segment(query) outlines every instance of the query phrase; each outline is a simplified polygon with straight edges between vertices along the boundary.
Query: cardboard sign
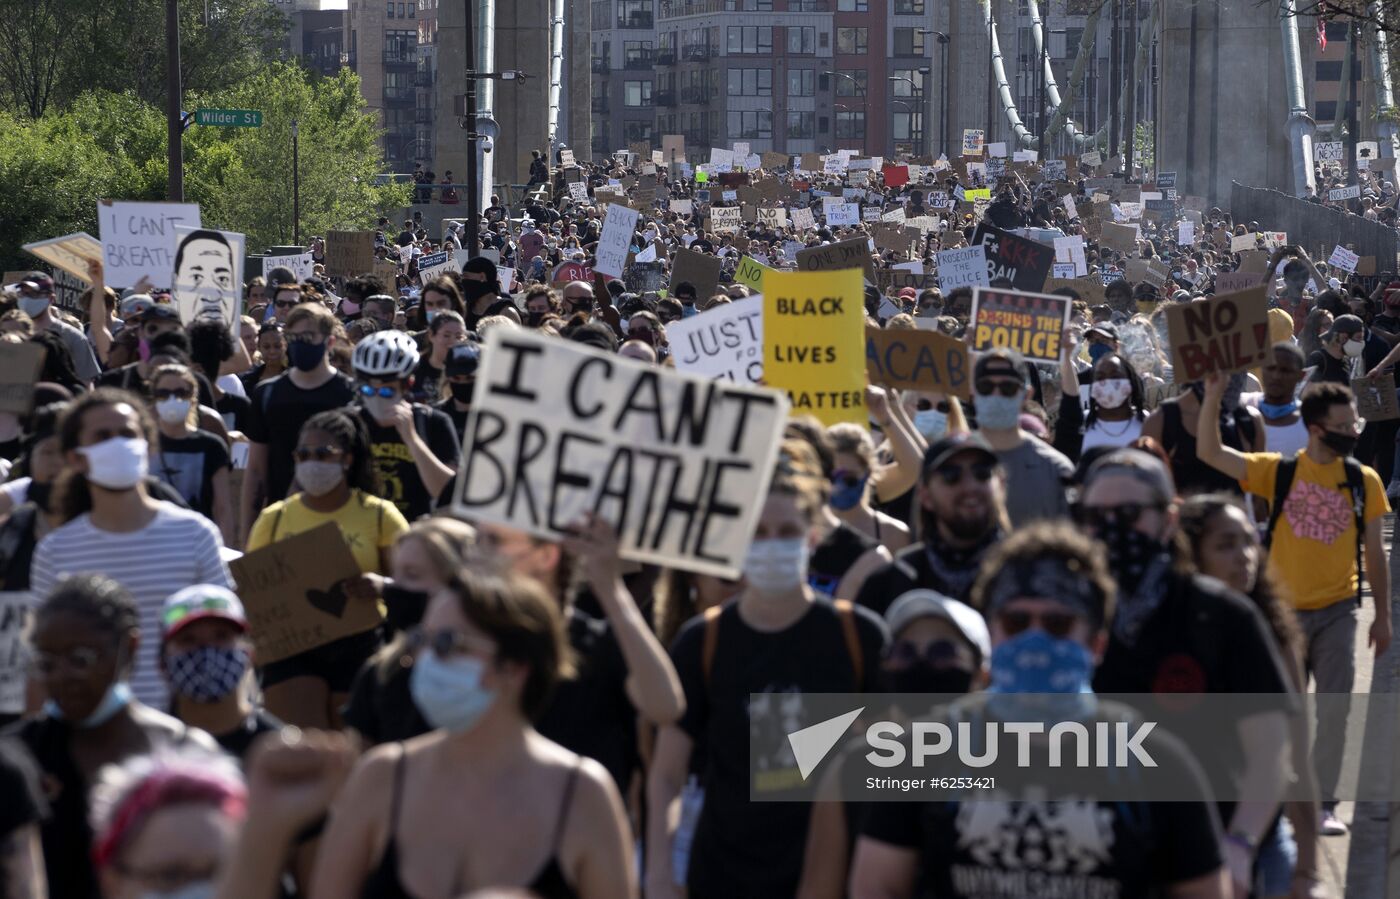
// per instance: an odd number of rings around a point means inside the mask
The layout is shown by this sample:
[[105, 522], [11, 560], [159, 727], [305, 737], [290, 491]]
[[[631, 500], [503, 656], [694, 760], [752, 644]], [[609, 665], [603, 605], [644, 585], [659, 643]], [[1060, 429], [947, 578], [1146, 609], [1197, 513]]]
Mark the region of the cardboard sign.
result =
[[1372, 377], [1352, 378], [1350, 385], [1356, 397], [1358, 416], [1369, 422], [1374, 421], [1394, 420], [1400, 418], [1400, 404], [1397, 400], [1396, 382], [1393, 372], [1382, 372]]
[[742, 208], [736, 207], [715, 207], [711, 209], [712, 229], [715, 233], [737, 233], [743, 226]]
[[86, 282], [89, 278], [88, 263], [94, 261], [101, 263], [103, 258], [102, 244], [96, 239], [82, 231], [73, 234], [38, 242], [23, 245], [23, 249], [53, 266]]
[[885, 329], [866, 327], [866, 365], [870, 383], [896, 389], [935, 392], [967, 400], [971, 398], [971, 363], [966, 343], [934, 330]]
[[761, 155], [761, 168], [772, 171], [790, 165], [791, 161], [791, 157], [786, 154], [770, 151], [764, 151]]
[[694, 211], [693, 201], [689, 199], [673, 199], [669, 201], [670, 211], [684, 215], [692, 215]]
[[382, 282], [389, 293], [397, 293], [398, 286], [398, 278], [400, 271], [398, 264], [390, 260], [384, 260], [376, 259], [371, 274]]
[[144, 277], [150, 280], [152, 287], [169, 287], [177, 241], [175, 225], [183, 225], [196, 228], [201, 226], [200, 211], [197, 204], [154, 202], [134, 202], [101, 200], [97, 208], [103, 255], [104, 279], [110, 287], [124, 288], [133, 286]]
[[610, 521], [618, 531], [622, 558], [730, 578], [738, 575], [762, 505], [754, 499], [766, 495], [788, 409], [785, 398], [773, 391], [671, 371], [528, 331], [497, 328], [487, 334], [452, 508], [468, 519], [506, 524], [545, 538], [562, 538], [588, 511]]
[[246, 238], [241, 233], [175, 226], [178, 242], [171, 279], [173, 295], [182, 321], [187, 325], [200, 318], [216, 317], [224, 321], [235, 334], [243, 308], [243, 274]]
[[595, 255], [594, 272], [614, 277], [621, 277], [625, 270], [630, 244], [635, 233], [640, 213], [636, 210], [616, 204], [609, 204]]
[[1100, 240], [1101, 245], [1123, 253], [1133, 253], [1137, 251], [1137, 240], [1138, 230], [1135, 226], [1118, 224], [1111, 222], [1103, 222]]
[[689, 282], [695, 287], [697, 300], [706, 300], [717, 292], [722, 260], [717, 257], [683, 248], [676, 251], [672, 266], [672, 273], [669, 289], [670, 295], [674, 295], [678, 284], [682, 282]]
[[796, 259], [799, 270], [803, 272], [830, 271], [858, 268], [863, 269], [865, 278], [872, 283], [876, 282], [874, 268], [870, 255], [869, 239], [862, 236], [830, 244], [798, 250]]
[[1265, 286], [1258, 286], [1244, 291], [1219, 295], [1209, 300], [1168, 305], [1166, 313], [1176, 382], [1183, 384], [1199, 380], [1211, 372], [1229, 373], [1254, 368], [1267, 359], [1270, 346]]
[[984, 147], [985, 133], [982, 129], [964, 129], [963, 133], [962, 156], [982, 156]]
[[1359, 259], [1359, 255], [1337, 244], [1328, 260], [1328, 265], [1351, 273], [1355, 272]]
[[661, 151], [666, 164], [685, 162], [685, 138], [683, 134], [663, 134], [661, 144]]
[[800, 231], [810, 230], [815, 228], [815, 218], [812, 210], [806, 207], [793, 207], [790, 211], [792, 224], [794, 228]]
[[325, 269], [327, 275], [348, 278], [353, 278], [372, 271], [375, 259], [374, 250], [374, 231], [329, 231], [326, 236]]
[[45, 362], [46, 350], [41, 344], [29, 342], [22, 343], [0, 342], [0, 412], [26, 417], [32, 410], [36, 382]]
[[791, 273], [774, 271], [764, 277], [764, 368], [767, 385], [789, 392], [793, 415], [814, 415], [826, 425], [850, 421], [866, 426], [864, 339], [864, 288], [859, 270], [848, 267], [843, 270]]
[[1062, 334], [1069, 321], [1072, 301], [1068, 297], [979, 287], [974, 287], [969, 327], [973, 336], [972, 350], [979, 352], [995, 348], [1009, 348], [1018, 352], [1028, 361], [1056, 363], [1060, 358]]
[[1055, 252], [1053, 247], [1011, 233], [984, 223], [978, 226], [972, 241], [972, 245], [981, 245], [986, 252], [988, 279], [1005, 278], [1010, 279], [1014, 290], [1033, 293], [1042, 289], [1046, 279], [1050, 275], [1054, 260]]
[[376, 602], [348, 599], [340, 583], [361, 573], [338, 527], [331, 521], [308, 531], [284, 538], [229, 563], [248, 617], [259, 665], [278, 661], [348, 636], [371, 630], [382, 621]]
[[1356, 199], [1360, 197], [1361, 188], [1359, 184], [1336, 189], [1329, 190], [1328, 195], [1328, 199], [1332, 201], [1340, 201], [1348, 199]]
[[763, 380], [763, 297], [756, 295], [726, 304], [720, 304], [705, 312], [668, 324], [666, 330], [667, 341], [677, 370], [707, 378], [728, 380], [740, 383], [760, 384]]
[[460, 268], [455, 259], [453, 254], [445, 251], [437, 253], [423, 255], [418, 258], [418, 267], [420, 284], [426, 284], [435, 278], [445, 274], [459, 272]]
[[1328, 161], [1339, 162], [1343, 160], [1344, 156], [1344, 143], [1340, 141], [1325, 141], [1314, 144], [1315, 155], [1318, 161]]
[[1230, 246], [1231, 252], [1237, 253], [1256, 249], [1258, 245], [1258, 235], [1251, 233], [1247, 233], [1243, 235], [1235, 235], [1231, 237]]
[[280, 266], [290, 269], [294, 274], [299, 283], [313, 276], [314, 270], [314, 263], [312, 253], [308, 252], [299, 255], [267, 256], [263, 257], [262, 277], [266, 278], [272, 269]]
[[1220, 294], [1232, 293], [1248, 289], [1262, 283], [1264, 278], [1264, 272], [1240, 272], [1219, 272], [1215, 277], [1215, 291]]
[[762, 293], [762, 281], [765, 274], [774, 270], [759, 263], [750, 257], [745, 256], [741, 259], [734, 273], [734, 282], [744, 285], [757, 292]]
[[958, 287], [979, 285], [986, 286], [989, 282], [989, 273], [985, 248], [982, 244], [964, 248], [939, 251], [937, 255], [937, 270], [939, 289], [945, 294]]

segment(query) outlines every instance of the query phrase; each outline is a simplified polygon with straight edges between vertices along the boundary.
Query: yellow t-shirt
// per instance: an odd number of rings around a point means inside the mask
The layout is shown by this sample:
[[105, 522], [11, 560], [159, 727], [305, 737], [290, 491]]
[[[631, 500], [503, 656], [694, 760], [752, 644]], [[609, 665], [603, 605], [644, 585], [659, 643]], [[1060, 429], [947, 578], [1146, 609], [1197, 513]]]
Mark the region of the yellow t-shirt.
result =
[[[1289, 590], [1295, 607], [1302, 610], [1320, 609], [1356, 596], [1359, 573], [1356, 569], [1356, 530], [1350, 492], [1347, 488], [1343, 461], [1339, 458], [1324, 466], [1314, 462], [1304, 450], [1298, 452], [1294, 478], [1273, 536], [1269, 560], [1276, 575]], [[1247, 473], [1240, 486], [1248, 492], [1272, 501], [1281, 455], [1277, 453], [1246, 453]], [[1382, 480], [1372, 468], [1362, 465], [1365, 490], [1364, 520], [1368, 524], [1389, 511]]]
[[320, 513], [305, 507], [300, 493], [266, 507], [254, 522], [246, 549], [251, 552], [275, 541], [311, 530], [326, 522], [336, 522], [362, 573], [385, 573], [380, 570], [380, 551], [391, 547], [400, 535], [408, 529], [407, 522], [394, 504], [354, 489], [349, 501], [333, 513]]

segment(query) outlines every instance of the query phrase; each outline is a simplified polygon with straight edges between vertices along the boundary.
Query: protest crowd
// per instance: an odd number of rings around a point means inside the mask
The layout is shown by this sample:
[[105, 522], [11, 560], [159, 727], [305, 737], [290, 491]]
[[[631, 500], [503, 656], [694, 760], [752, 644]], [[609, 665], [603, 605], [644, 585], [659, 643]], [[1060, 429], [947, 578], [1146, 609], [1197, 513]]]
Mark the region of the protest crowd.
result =
[[[968, 134], [958, 159], [758, 154], [747, 148], [619, 154], [599, 165], [557, 153], [522, 197], [491, 196], [478, 223], [424, 221], [436, 175], [416, 175], [417, 205], [248, 270], [241, 239], [188, 217], [157, 253], [124, 252], [104, 230], [96, 256], [33, 253], [90, 285], [64, 305], [51, 269], [8, 274], [0, 306], [0, 755], [0, 895], [34, 897], [711, 897], [1321, 896], [1320, 845], [1349, 827], [1337, 814], [1347, 706], [1319, 705], [1310, 738], [1304, 696], [1352, 693], [1358, 647], [1383, 654], [1392, 640], [1385, 517], [1400, 489], [1400, 277], [1345, 247], [1309, 247], [1176, 190], [1174, 173], [1112, 176], [1097, 155], [1042, 160]], [[949, 694], [990, 715], [1009, 694], [1228, 694], [1251, 698], [1252, 712], [1204, 742], [1185, 737], [1168, 754], [1180, 770], [1228, 756], [1227, 776], [1195, 774], [1175, 802], [1095, 799], [1080, 820], [1042, 796], [990, 802], [971, 793], [906, 802], [766, 801], [808, 778], [787, 740], [763, 744], [763, 722], [807, 721], [804, 696], [857, 693], [883, 711], [882, 694]], [[1352, 210], [1393, 225], [1397, 192], [1378, 176]]]

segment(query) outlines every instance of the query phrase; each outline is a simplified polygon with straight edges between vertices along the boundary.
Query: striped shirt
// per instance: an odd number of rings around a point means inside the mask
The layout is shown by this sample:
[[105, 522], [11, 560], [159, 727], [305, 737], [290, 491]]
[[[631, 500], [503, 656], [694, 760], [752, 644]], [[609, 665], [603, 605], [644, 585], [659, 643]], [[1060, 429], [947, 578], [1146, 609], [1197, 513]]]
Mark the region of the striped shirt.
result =
[[160, 614], [166, 597], [185, 587], [206, 582], [234, 589], [230, 574], [220, 555], [222, 540], [218, 529], [202, 515], [162, 501], [154, 519], [140, 530], [117, 534], [95, 527], [86, 513], [44, 536], [35, 549], [31, 581], [32, 594], [41, 602], [65, 576], [77, 574], [101, 574], [118, 581], [131, 593], [137, 605], [140, 622], [140, 643], [131, 681], [132, 691], [143, 702], [162, 711], [168, 707], [168, 693], [157, 663], [161, 641]]

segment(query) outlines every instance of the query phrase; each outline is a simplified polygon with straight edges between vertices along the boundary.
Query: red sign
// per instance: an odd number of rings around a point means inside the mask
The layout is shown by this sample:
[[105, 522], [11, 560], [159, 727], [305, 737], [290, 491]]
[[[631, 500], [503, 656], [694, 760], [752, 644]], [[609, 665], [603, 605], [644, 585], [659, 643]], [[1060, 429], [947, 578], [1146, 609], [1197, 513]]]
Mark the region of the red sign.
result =
[[899, 187], [908, 183], [909, 179], [909, 170], [907, 165], [895, 165], [887, 164], [882, 167], [882, 173], [884, 181], [886, 187]]
[[594, 276], [593, 270], [583, 263], [579, 262], [567, 262], [558, 266], [553, 272], [551, 278], [551, 283], [566, 283], [572, 281], [580, 281], [591, 282]]

